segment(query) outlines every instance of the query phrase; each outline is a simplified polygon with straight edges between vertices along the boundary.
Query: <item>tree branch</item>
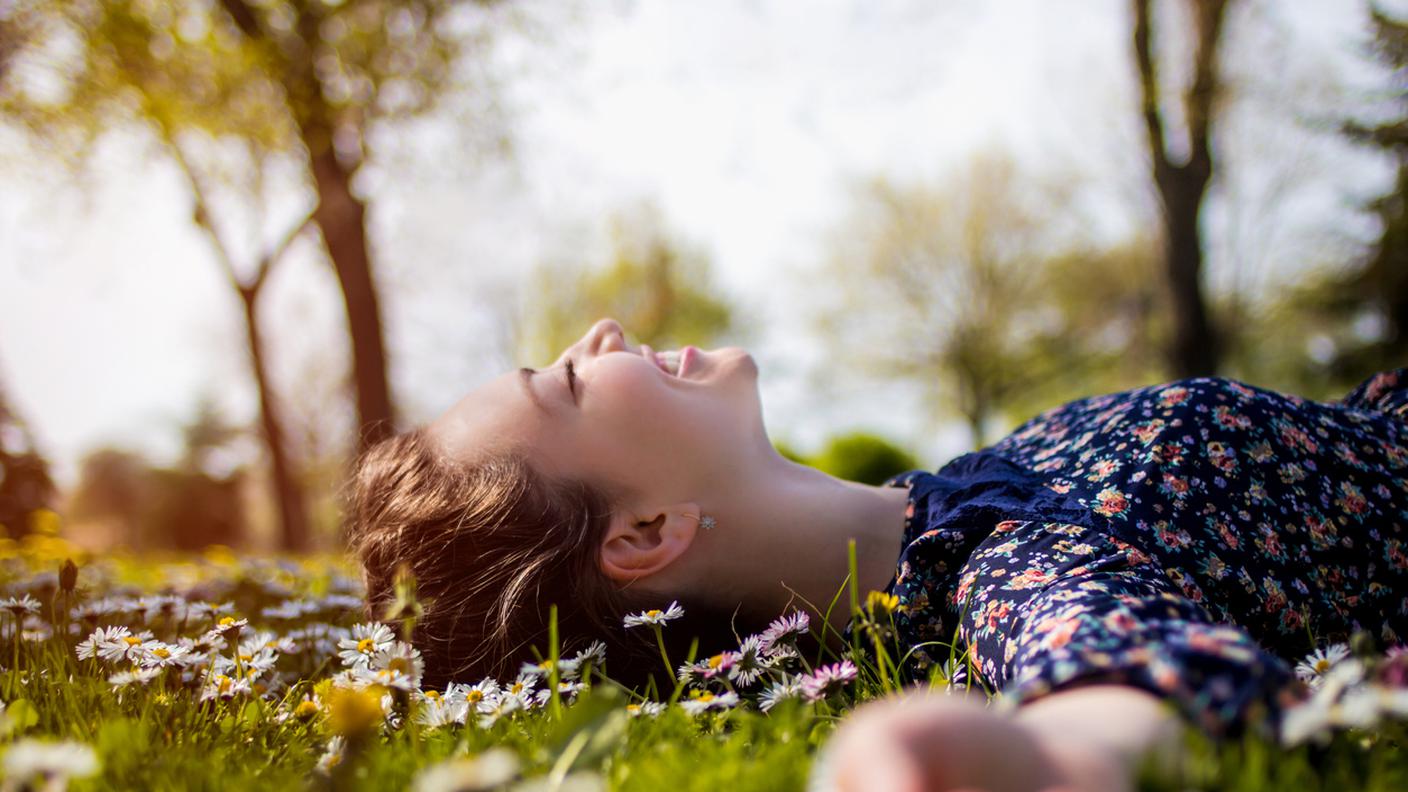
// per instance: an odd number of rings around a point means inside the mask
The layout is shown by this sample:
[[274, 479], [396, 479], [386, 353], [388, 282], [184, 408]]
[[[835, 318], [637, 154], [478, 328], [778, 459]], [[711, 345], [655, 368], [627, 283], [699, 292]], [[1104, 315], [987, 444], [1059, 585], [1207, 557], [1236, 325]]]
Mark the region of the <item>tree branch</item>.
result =
[[171, 131], [162, 124], [160, 131], [172, 153], [174, 159], [184, 174], [191, 189], [195, 206], [193, 217], [194, 221], [206, 234], [215, 250], [217, 262], [222, 268], [232, 286], [242, 294], [246, 293], [247, 286], [239, 276], [231, 251], [214, 224], [204, 187], [190, 160]]
[[1219, 43], [1228, 0], [1196, 0], [1195, 19], [1197, 37], [1194, 55], [1194, 78], [1186, 99], [1190, 145], [1190, 166], [1194, 167], [1202, 174], [1211, 174], [1210, 129], [1212, 107], [1219, 89], [1218, 76], [1218, 63]]
[[1156, 181], [1162, 183], [1164, 174], [1173, 167], [1166, 154], [1163, 126], [1159, 108], [1157, 73], [1151, 50], [1150, 0], [1132, 0], [1134, 17], [1133, 43], [1139, 75], [1140, 101], [1151, 153]]
[[291, 228], [283, 238], [270, 250], [261, 256], [257, 271], [252, 281], [249, 285], [250, 290], [257, 293], [262, 287], [272, 269], [283, 257], [287, 250], [297, 238], [303, 234], [314, 222], [316, 210], [312, 210], [301, 221]]

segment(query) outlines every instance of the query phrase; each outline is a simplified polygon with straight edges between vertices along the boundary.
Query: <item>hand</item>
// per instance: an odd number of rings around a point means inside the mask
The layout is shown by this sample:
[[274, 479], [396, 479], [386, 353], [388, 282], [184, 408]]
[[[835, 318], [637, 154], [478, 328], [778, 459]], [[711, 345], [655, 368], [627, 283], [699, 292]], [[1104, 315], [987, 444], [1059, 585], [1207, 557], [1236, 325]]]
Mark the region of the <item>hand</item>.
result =
[[991, 792], [1119, 792], [1132, 786], [1121, 765], [1112, 757], [1103, 756], [1097, 747], [1074, 742], [1063, 744], [1047, 738], [1007, 715], [989, 710], [975, 698], [917, 692], [864, 705], [848, 718], [825, 749], [827, 755], [819, 767], [816, 788], [838, 792], [956, 792], [961, 789]]

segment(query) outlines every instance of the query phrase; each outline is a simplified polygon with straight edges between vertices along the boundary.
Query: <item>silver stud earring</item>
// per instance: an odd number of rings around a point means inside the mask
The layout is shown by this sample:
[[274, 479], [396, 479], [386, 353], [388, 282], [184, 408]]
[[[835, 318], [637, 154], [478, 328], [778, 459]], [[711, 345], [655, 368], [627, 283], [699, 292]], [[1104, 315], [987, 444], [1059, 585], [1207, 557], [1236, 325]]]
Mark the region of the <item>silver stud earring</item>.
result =
[[709, 530], [715, 527], [716, 521], [714, 517], [710, 516], [702, 516], [699, 521], [699, 526], [705, 530]]

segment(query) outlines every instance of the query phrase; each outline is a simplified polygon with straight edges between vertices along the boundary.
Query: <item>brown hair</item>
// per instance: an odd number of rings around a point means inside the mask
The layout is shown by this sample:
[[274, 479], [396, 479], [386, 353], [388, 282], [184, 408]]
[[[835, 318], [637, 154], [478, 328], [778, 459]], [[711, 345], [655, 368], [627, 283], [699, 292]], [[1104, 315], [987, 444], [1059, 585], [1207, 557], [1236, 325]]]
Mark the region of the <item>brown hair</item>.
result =
[[[651, 675], [664, 690], [674, 680], [661, 678], [664, 669], [648, 629], [624, 630], [620, 618], [631, 610], [664, 607], [669, 601], [644, 591], [622, 591], [599, 569], [598, 553], [615, 505], [609, 493], [585, 482], [554, 480], [538, 472], [520, 452], [504, 451], [474, 464], [456, 465], [441, 458], [421, 428], [377, 443], [358, 460], [348, 491], [347, 514], [349, 543], [363, 569], [369, 619], [380, 619], [395, 595], [394, 580], [398, 566], [406, 565], [415, 578], [423, 613], [411, 638], [426, 660], [425, 687], [441, 687], [450, 681], [473, 682], [482, 677], [512, 678], [523, 662], [547, 656], [549, 605], [558, 606], [559, 643], [564, 656], [598, 639], [608, 644], [607, 672], [616, 681], [639, 686]], [[728, 616], [701, 604], [682, 602], [689, 622], [672, 623], [666, 630], [674, 663], [682, 663], [689, 645], [685, 637], [699, 635], [701, 652], [724, 650], [733, 639]]]

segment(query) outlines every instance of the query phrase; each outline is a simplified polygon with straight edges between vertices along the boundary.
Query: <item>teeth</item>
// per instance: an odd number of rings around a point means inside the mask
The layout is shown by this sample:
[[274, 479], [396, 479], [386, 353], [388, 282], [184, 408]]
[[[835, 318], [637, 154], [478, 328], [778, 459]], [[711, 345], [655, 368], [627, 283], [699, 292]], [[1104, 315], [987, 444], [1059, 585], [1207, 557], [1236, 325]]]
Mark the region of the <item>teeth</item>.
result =
[[656, 354], [658, 358], [672, 376], [678, 376], [680, 359], [680, 353], [677, 351], [664, 351]]

